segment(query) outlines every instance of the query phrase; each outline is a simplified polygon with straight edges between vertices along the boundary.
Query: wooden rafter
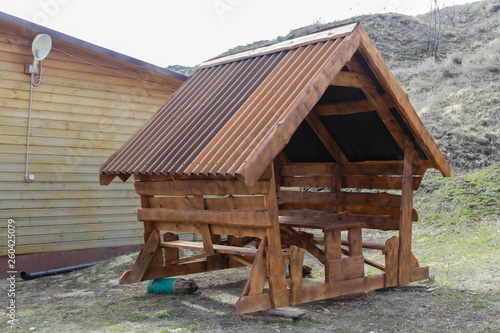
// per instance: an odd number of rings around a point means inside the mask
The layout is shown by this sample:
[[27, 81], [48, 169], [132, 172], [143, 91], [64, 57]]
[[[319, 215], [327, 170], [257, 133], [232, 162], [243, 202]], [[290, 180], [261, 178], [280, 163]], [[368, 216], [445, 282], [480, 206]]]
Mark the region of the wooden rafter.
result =
[[311, 112], [306, 118], [306, 120], [332, 156], [335, 160], [343, 164], [349, 163], [347, 159], [327, 130], [321, 122], [318, 117], [315, 113]]
[[407, 124], [426, 155], [433, 163], [436, 168], [441, 172], [443, 176], [450, 176], [451, 170], [449, 163], [444, 156], [416, 113], [407, 96], [397, 82], [397, 81], [383, 60], [380, 54], [364, 29], [360, 25], [357, 30], [363, 38], [359, 46], [359, 50], [379, 81], [384, 87], [386, 91], [392, 98], [396, 107]]
[[362, 73], [354, 72], [340, 71], [333, 79], [330, 84], [336, 86], [342, 86], [353, 87], [358, 88], [369, 87], [373, 85], [372, 81], [368, 75]]
[[407, 136], [404, 141], [404, 155], [403, 178], [401, 200], [399, 236], [399, 258], [398, 281], [400, 285], [408, 284], [411, 279], [410, 271], [411, 265], [411, 256], [412, 220], [413, 198], [413, 188], [412, 184], [414, 156], [415, 156], [413, 145], [410, 139]]
[[[358, 113], [373, 111], [375, 111], [375, 108], [371, 102], [367, 99], [360, 99], [360, 100], [341, 102], [337, 103], [325, 104], [316, 105], [312, 111], [318, 116], [344, 115], [348, 115]], [[394, 107], [392, 101], [386, 94], [383, 94], [382, 97], [385, 101], [386, 105], [390, 107]]]
[[[402, 151], [404, 151], [404, 142], [405, 134], [396, 120], [390, 111], [388, 106], [385, 101], [379, 93], [374, 83], [370, 79], [370, 84], [366, 84], [366, 81], [364, 86], [360, 87], [367, 98], [374, 107], [380, 117]], [[363, 69], [354, 56], [346, 63], [347, 68], [355, 73], [359, 73], [363, 74], [365, 73]]]

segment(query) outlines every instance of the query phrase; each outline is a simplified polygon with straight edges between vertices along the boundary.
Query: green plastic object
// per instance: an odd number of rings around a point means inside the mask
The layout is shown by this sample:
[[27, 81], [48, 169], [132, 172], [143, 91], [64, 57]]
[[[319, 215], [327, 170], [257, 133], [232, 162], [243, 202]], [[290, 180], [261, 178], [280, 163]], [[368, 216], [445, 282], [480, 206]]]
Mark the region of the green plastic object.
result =
[[170, 294], [174, 294], [174, 282], [178, 279], [176, 278], [160, 278], [162, 279], [150, 280], [148, 283], [148, 291], [149, 293]]

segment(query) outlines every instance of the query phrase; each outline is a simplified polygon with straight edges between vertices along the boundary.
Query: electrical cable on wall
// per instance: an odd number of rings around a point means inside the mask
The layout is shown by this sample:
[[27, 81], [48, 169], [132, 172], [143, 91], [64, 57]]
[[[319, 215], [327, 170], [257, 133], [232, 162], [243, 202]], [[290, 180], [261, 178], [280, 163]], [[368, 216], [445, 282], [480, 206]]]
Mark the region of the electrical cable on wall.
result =
[[[33, 64], [29, 66], [29, 73], [31, 73], [30, 82], [29, 112], [28, 117], [28, 124], [27, 135], [26, 152], [25, 175], [25, 181], [29, 183], [35, 179], [35, 175], [29, 174], [29, 151], [30, 145], [31, 123], [32, 106], [33, 94], [33, 87], [37, 87], [41, 84], [42, 80], [42, 66], [41, 61], [46, 58], [50, 51], [52, 47], [52, 41], [50, 36], [46, 34], [38, 34], [34, 39], [32, 43], [32, 53], [34, 57]], [[35, 84], [35, 76], [38, 72], [38, 80]]]
[[32, 105], [33, 87], [37, 87], [41, 84], [42, 78], [42, 62], [39, 62], [40, 65], [38, 81], [35, 84], [35, 73], [31, 72], [30, 87], [29, 110], [28, 119], [27, 142], [26, 149], [26, 153], [25, 176], [25, 181], [28, 183], [35, 179], [33, 175], [28, 175], [29, 161], [30, 136], [31, 124]]

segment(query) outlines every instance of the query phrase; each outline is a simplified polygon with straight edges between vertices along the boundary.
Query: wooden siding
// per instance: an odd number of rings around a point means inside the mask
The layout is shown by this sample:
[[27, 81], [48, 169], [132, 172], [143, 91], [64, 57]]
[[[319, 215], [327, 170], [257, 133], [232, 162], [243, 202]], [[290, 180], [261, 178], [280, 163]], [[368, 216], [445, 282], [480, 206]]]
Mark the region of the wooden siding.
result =
[[[16, 220], [16, 254], [134, 245], [143, 243], [143, 224], [137, 221], [136, 212], [141, 202], [130, 181], [123, 183], [118, 179], [108, 187], [99, 186], [98, 172], [101, 165], [149, 118], [162, 106], [170, 95], [182, 84], [182, 80], [57, 39], [53, 39], [53, 50], [43, 62], [42, 85], [34, 87], [31, 128], [29, 173], [35, 175], [35, 180], [29, 184], [24, 181], [30, 86], [30, 76], [25, 74], [25, 64], [32, 63], [31, 44], [36, 32], [21, 32], [22, 28], [3, 21], [0, 30], [0, 221]], [[55, 49], [61, 50], [92, 63], [119, 71], [146, 81], [153, 82], [165, 87], [150, 84], [104, 69], [84, 63]], [[7, 223], [0, 223], [0, 257], [7, 254]]]

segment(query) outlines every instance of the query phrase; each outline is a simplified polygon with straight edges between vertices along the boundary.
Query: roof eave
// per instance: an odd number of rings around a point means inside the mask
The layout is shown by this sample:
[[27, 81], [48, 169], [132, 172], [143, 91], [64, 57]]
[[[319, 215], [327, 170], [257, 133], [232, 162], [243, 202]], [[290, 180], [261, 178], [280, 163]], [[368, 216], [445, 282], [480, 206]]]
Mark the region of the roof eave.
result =
[[65, 34], [57, 31], [37, 24], [5, 13], [0, 11], [0, 20], [4, 20], [22, 27], [31, 30], [35, 33], [40, 33], [49, 34], [52, 38], [56, 38], [79, 46], [84, 48], [128, 62], [172, 77], [182, 81], [186, 81], [188, 77], [183, 75], [155, 65], [126, 55], [85, 41]]

